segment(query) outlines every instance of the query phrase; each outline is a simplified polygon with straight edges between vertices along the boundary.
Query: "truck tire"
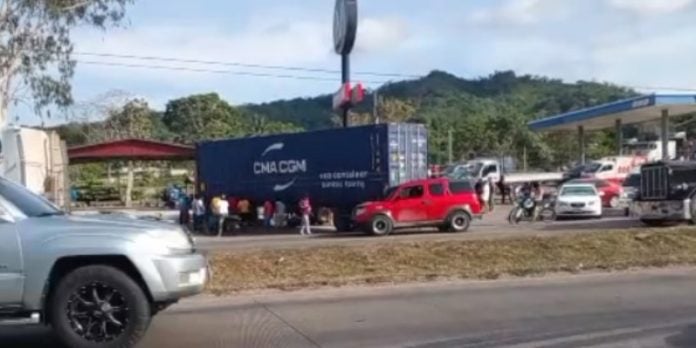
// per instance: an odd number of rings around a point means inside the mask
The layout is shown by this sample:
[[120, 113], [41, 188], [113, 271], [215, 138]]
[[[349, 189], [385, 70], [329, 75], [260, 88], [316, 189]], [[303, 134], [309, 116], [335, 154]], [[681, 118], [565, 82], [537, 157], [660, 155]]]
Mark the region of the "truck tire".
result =
[[376, 236], [386, 236], [390, 234], [393, 230], [393, 221], [388, 216], [384, 215], [377, 215], [372, 218], [369, 224], [368, 229], [367, 227], [369, 233]]
[[109, 266], [95, 265], [77, 268], [59, 280], [54, 292], [48, 302], [50, 323], [59, 339], [69, 347], [78, 348], [131, 348], [144, 336], [151, 321], [151, 308], [147, 298], [140, 286], [124, 272]]
[[449, 232], [466, 232], [469, 228], [471, 221], [471, 217], [466, 211], [458, 210], [451, 213], [448, 217], [446, 221], [446, 225]]
[[349, 232], [353, 231], [354, 228], [352, 220], [349, 215], [341, 215], [334, 212], [333, 217], [333, 222], [335, 229], [336, 227], [336, 232]]

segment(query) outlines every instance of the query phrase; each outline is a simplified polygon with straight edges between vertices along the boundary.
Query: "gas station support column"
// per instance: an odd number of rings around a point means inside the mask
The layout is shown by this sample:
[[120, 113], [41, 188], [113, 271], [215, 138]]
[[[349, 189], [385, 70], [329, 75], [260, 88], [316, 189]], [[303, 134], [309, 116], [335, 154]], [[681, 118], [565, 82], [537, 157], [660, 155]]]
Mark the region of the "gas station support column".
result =
[[661, 113], [661, 127], [660, 132], [662, 151], [662, 160], [668, 160], [669, 158], [669, 118], [669, 113], [668, 109], [663, 109]]
[[578, 138], [579, 142], [580, 158], [580, 163], [585, 165], [586, 161], [585, 137], [584, 127], [581, 124], [579, 127], [578, 125]]
[[616, 144], [616, 148], [618, 156], [619, 155], [623, 155], [623, 135], [622, 120], [618, 118], [615, 122]]

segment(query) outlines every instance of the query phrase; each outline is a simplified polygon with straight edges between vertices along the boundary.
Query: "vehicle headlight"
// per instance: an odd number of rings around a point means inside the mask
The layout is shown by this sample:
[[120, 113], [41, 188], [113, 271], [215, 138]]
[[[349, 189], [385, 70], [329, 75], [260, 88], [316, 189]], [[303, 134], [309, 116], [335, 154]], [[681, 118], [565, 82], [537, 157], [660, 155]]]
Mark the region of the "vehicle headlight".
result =
[[158, 254], [181, 254], [191, 252], [193, 245], [191, 240], [185, 232], [179, 228], [175, 228], [171, 229], [159, 229], [149, 230], [139, 236], [137, 241], [138, 245], [150, 252]]
[[597, 203], [594, 201], [590, 201], [588, 204], [588, 206], [593, 206]]
[[354, 215], [357, 216], [359, 216], [365, 213], [366, 209], [361, 207], [362, 208], [359, 208], [355, 209]]
[[559, 201], [558, 204], [560, 207], [566, 207], [570, 205], [567, 202]]

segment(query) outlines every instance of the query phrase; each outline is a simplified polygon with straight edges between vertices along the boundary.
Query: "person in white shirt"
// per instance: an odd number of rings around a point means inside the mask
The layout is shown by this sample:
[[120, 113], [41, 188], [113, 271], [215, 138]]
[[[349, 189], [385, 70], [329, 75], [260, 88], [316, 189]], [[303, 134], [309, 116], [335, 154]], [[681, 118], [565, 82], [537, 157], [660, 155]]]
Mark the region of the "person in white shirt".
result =
[[274, 211], [275, 219], [275, 226], [282, 227], [286, 226], [285, 225], [286, 211], [286, 207], [284, 203], [279, 200], [275, 202], [275, 213]]
[[489, 211], [490, 207], [491, 187], [488, 181], [489, 180], [482, 180], [482, 185], [481, 189], [482, 191], [481, 196], [481, 200], [484, 206], [484, 211]]
[[229, 214], [229, 204], [225, 196], [226, 195], [222, 195], [220, 200], [218, 204], [218, 212], [217, 212], [219, 217], [218, 230], [218, 237], [221, 237], [224, 231], [225, 220]]
[[192, 209], [194, 221], [193, 231], [198, 231], [196, 230], [201, 229], [204, 224], [205, 210], [205, 206], [202, 198], [200, 195], [196, 195], [192, 205]]

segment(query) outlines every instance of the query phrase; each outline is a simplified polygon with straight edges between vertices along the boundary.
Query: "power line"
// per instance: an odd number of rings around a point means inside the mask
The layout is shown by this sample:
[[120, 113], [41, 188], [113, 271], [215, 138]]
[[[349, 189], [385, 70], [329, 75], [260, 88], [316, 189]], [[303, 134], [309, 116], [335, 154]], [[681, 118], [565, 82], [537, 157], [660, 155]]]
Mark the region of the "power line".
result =
[[[166, 62], [189, 63], [208, 65], [227, 66], [250, 68], [278, 70], [308, 72], [313, 73], [336, 74], [340, 74], [341, 70], [336, 70], [321, 68], [312, 68], [292, 66], [256, 64], [210, 60], [186, 59], [169, 57], [155, 56], [144, 56], [128, 54], [100, 53], [94, 52], [75, 52], [74, 55], [108, 58], [128, 59], [137, 60]], [[358, 71], [353, 74], [378, 77], [419, 78], [424, 77], [421, 75], [405, 74], [368, 71]]]
[[[340, 82], [340, 77], [333, 78], [316, 76], [309, 76], [285, 74], [280, 74], [256, 72], [228, 70], [221, 70], [198, 68], [179, 66], [171, 66], [144, 64], [113, 62], [100, 61], [80, 60], [79, 59], [75, 61], [81, 64], [91, 65], [108, 66], [131, 68], [140, 68], [158, 70], [162, 70], [183, 71], [205, 73], [224, 74], [258, 77], [277, 78], [301, 80], [306, 80], [330, 82]], [[361, 82], [372, 84], [384, 84], [391, 81], [383, 81], [369, 80]]]
[[[75, 52], [74, 55], [107, 58], [127, 59], [147, 61], [171, 62], [180, 63], [238, 67], [315, 73], [328, 74], [341, 74], [340, 70], [277, 65], [252, 64], [246, 63], [209, 60], [186, 59], [160, 56], [142, 56], [138, 55], [91, 52]], [[340, 78], [287, 74], [281, 74], [245, 71], [212, 69], [181, 66], [172, 66], [136, 63], [87, 60], [76, 60], [81, 63], [91, 65], [116, 66], [122, 67], [197, 72], [259, 77], [335, 82], [340, 82]], [[623, 87], [639, 90], [649, 90], [654, 91], [659, 90], [689, 92], [696, 92], [696, 88], [656, 86], [619, 85]], [[422, 78], [422, 75], [361, 71], [353, 74], [380, 77], [394, 77], [408, 79]], [[392, 81], [361, 81], [372, 84], [384, 84]]]

